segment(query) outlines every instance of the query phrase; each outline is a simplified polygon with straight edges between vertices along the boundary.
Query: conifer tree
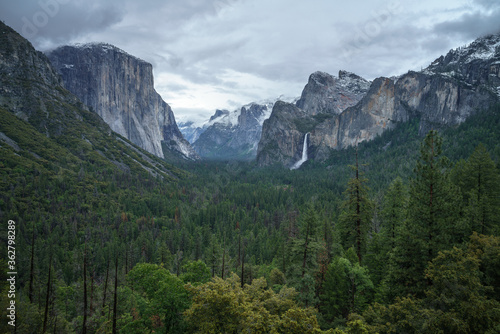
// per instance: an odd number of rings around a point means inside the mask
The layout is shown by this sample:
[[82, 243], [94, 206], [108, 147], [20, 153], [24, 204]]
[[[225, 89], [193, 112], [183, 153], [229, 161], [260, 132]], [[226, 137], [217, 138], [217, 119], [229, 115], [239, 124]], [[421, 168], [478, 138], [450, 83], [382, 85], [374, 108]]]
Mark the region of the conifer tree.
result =
[[404, 184], [401, 178], [397, 177], [391, 184], [387, 190], [383, 201], [380, 215], [382, 220], [382, 232], [383, 242], [385, 242], [387, 247], [387, 251], [392, 250], [395, 246], [396, 237], [406, 218], [407, 208], [407, 192]]
[[299, 236], [293, 240], [290, 249], [290, 264], [287, 268], [287, 276], [290, 280], [291, 285], [300, 291], [299, 298], [304, 305], [311, 306], [316, 302], [315, 283], [314, 276], [317, 271], [317, 261], [318, 253], [322, 246], [318, 239], [319, 235], [320, 223], [318, 216], [315, 209], [310, 203], [307, 210], [303, 215], [299, 230]]
[[339, 232], [343, 248], [347, 249], [352, 246], [355, 248], [359, 265], [362, 261], [362, 256], [366, 250], [366, 241], [368, 232], [370, 227], [373, 214], [373, 204], [368, 195], [367, 179], [363, 175], [359, 168], [357, 150], [356, 152], [356, 164], [351, 167], [355, 173], [354, 177], [349, 180], [346, 191], [344, 193], [344, 201], [342, 205], [342, 211], [339, 218]]
[[465, 163], [456, 180], [462, 191], [464, 202], [466, 206], [465, 212], [467, 219], [468, 235], [475, 231], [481, 234], [489, 234], [499, 227], [500, 221], [500, 174], [484, 145], [480, 144]]
[[447, 158], [442, 156], [442, 140], [436, 131], [432, 130], [427, 135], [421, 145], [419, 158], [410, 185], [410, 195], [408, 207], [408, 217], [399, 237], [396, 242], [396, 249], [393, 266], [392, 277], [393, 293], [400, 287], [402, 294], [411, 293], [421, 297], [426, 287], [433, 283], [424, 277], [424, 273], [429, 261], [436, 257], [438, 252], [451, 247], [458, 241], [457, 230], [459, 224], [460, 202], [458, 190], [450, 181], [449, 172], [450, 163]]

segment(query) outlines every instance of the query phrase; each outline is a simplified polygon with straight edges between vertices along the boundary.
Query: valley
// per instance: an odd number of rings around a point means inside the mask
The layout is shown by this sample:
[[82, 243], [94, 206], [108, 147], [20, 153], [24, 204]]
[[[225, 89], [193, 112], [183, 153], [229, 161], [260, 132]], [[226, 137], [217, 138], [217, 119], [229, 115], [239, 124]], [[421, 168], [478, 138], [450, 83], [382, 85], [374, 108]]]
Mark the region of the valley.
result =
[[[106, 43], [59, 48], [44, 55], [6, 24], [0, 22], [0, 212], [3, 249], [7, 249], [8, 221], [16, 221], [16, 333], [232, 333], [249, 332], [272, 333], [494, 333], [500, 327], [500, 156], [499, 35], [479, 38], [469, 46], [452, 50], [420, 72], [411, 71], [396, 78], [377, 78], [371, 82], [345, 70], [334, 76], [324, 72], [312, 72], [300, 98], [281, 98], [249, 103], [233, 111], [219, 110], [202, 127], [176, 123], [173, 110], [153, 88], [152, 65]], [[0, 259], [2, 319], [7, 318], [9, 259], [4, 251]], [[12, 326], [2, 320], [0, 332], [12, 332]]]

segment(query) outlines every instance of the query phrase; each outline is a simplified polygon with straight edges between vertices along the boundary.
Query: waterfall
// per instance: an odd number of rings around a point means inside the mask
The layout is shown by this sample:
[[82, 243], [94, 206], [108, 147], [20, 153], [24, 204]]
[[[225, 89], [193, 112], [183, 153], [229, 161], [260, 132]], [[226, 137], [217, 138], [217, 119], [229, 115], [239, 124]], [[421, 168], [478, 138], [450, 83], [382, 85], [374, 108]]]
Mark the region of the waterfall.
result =
[[301, 159], [294, 164], [290, 169], [290, 170], [294, 170], [300, 168], [300, 167], [304, 162], [308, 160], [307, 145], [307, 141], [309, 133], [306, 133], [304, 140], [303, 146], [302, 155]]

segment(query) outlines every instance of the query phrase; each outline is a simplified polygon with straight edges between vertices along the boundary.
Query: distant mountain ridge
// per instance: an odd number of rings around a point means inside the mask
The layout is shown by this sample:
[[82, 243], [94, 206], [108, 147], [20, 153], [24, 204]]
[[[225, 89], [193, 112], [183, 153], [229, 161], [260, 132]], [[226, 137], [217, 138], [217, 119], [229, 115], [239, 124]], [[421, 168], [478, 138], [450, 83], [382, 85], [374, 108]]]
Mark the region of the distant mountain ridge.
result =
[[271, 115], [272, 108], [276, 101], [285, 100], [293, 103], [298, 98], [292, 98], [281, 96], [279, 98], [249, 103], [232, 111], [220, 109], [217, 109], [210, 119], [200, 126], [196, 126], [192, 123], [180, 123], [180, 129], [183, 133], [185, 137], [189, 139], [197, 153], [202, 157], [207, 159], [242, 160], [250, 160], [255, 159], [257, 151], [257, 147], [262, 131], [262, 125], [267, 118]]
[[163, 101], [159, 94], [154, 89], [152, 65], [112, 45], [104, 43], [90, 43], [60, 47], [47, 53], [48, 57], [62, 78], [66, 88], [77, 96], [103, 118], [112, 129], [146, 150], [160, 157], [164, 157], [163, 146], [179, 153], [189, 159], [198, 159], [197, 155], [182, 135], [177, 126], [174, 115], [169, 105]]
[[[363, 97], [362, 90], [356, 97], [362, 97], [354, 104], [342, 110], [342, 106], [333, 106], [332, 101], [338, 100], [333, 93], [341, 87], [340, 83], [319, 72], [312, 74], [297, 105], [280, 103], [274, 106], [271, 117], [264, 123], [256, 161], [260, 166], [279, 164], [290, 167], [301, 158], [305, 134], [310, 133], [308, 140], [308, 157], [317, 160], [326, 160], [331, 151], [353, 146], [360, 142], [370, 140], [403, 122], [416, 118], [420, 118], [419, 131], [421, 136], [430, 130], [459, 124], [478, 111], [486, 109], [500, 100], [500, 34], [479, 38], [468, 46], [452, 50], [445, 56], [440, 57], [427, 68], [419, 72], [411, 71], [398, 77], [390, 78], [381, 77], [374, 80]], [[367, 88], [365, 84], [357, 86]]]

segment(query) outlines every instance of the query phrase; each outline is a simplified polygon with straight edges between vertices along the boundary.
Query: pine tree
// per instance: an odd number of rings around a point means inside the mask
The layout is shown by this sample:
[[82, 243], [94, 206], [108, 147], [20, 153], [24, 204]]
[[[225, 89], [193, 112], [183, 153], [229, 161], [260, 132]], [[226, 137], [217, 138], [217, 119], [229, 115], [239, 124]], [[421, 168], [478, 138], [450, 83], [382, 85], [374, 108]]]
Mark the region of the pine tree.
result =
[[457, 242], [461, 241], [457, 235], [460, 207], [460, 200], [458, 190], [450, 181], [449, 172], [450, 163], [447, 158], [442, 156], [442, 140], [435, 131], [431, 130], [425, 138], [420, 149], [420, 157], [417, 163], [410, 185], [410, 195], [408, 207], [408, 217], [399, 237], [396, 242], [396, 250], [391, 274], [393, 291], [400, 287], [403, 294], [409, 293], [421, 296], [426, 287], [433, 283], [424, 277], [424, 272], [429, 262], [441, 251], [451, 247]]
[[367, 179], [363, 175], [359, 168], [357, 150], [356, 153], [356, 164], [351, 167], [356, 175], [348, 182], [347, 188], [344, 194], [345, 199], [342, 205], [342, 211], [339, 218], [339, 233], [341, 238], [342, 246], [347, 249], [354, 245], [358, 259], [358, 263], [361, 264], [363, 255], [366, 251], [366, 247], [367, 235], [370, 227], [373, 214], [373, 204], [368, 195]]
[[407, 192], [404, 184], [401, 178], [397, 177], [391, 184], [387, 190], [382, 205], [381, 214], [380, 214], [382, 221], [382, 231], [381, 233], [383, 241], [387, 247], [387, 251], [391, 250], [395, 247], [396, 237], [398, 236], [399, 230], [402, 226], [406, 218], [407, 210]]
[[320, 245], [317, 241], [317, 236], [319, 224], [319, 220], [316, 213], [314, 208], [310, 205], [308, 209], [306, 217], [303, 222], [301, 226], [301, 233], [303, 244], [301, 248], [303, 249], [302, 256], [302, 266], [301, 277], [303, 278], [308, 270], [308, 263], [312, 261], [317, 257], [315, 253], [318, 249]]
[[463, 166], [463, 168], [456, 177], [456, 181], [460, 187], [462, 191], [464, 203], [466, 206], [465, 212], [467, 219], [468, 235], [475, 231], [482, 234], [489, 234], [499, 227], [500, 221], [500, 174], [484, 145], [480, 144]]
[[318, 239], [320, 227], [320, 222], [316, 210], [310, 203], [302, 219], [301, 218], [300, 237], [293, 239], [290, 249], [290, 264], [287, 268], [287, 276], [290, 280], [291, 285], [300, 291], [299, 298], [304, 305], [310, 306], [316, 301], [315, 296], [315, 287], [314, 276], [317, 271], [317, 262], [318, 254], [322, 246]]

